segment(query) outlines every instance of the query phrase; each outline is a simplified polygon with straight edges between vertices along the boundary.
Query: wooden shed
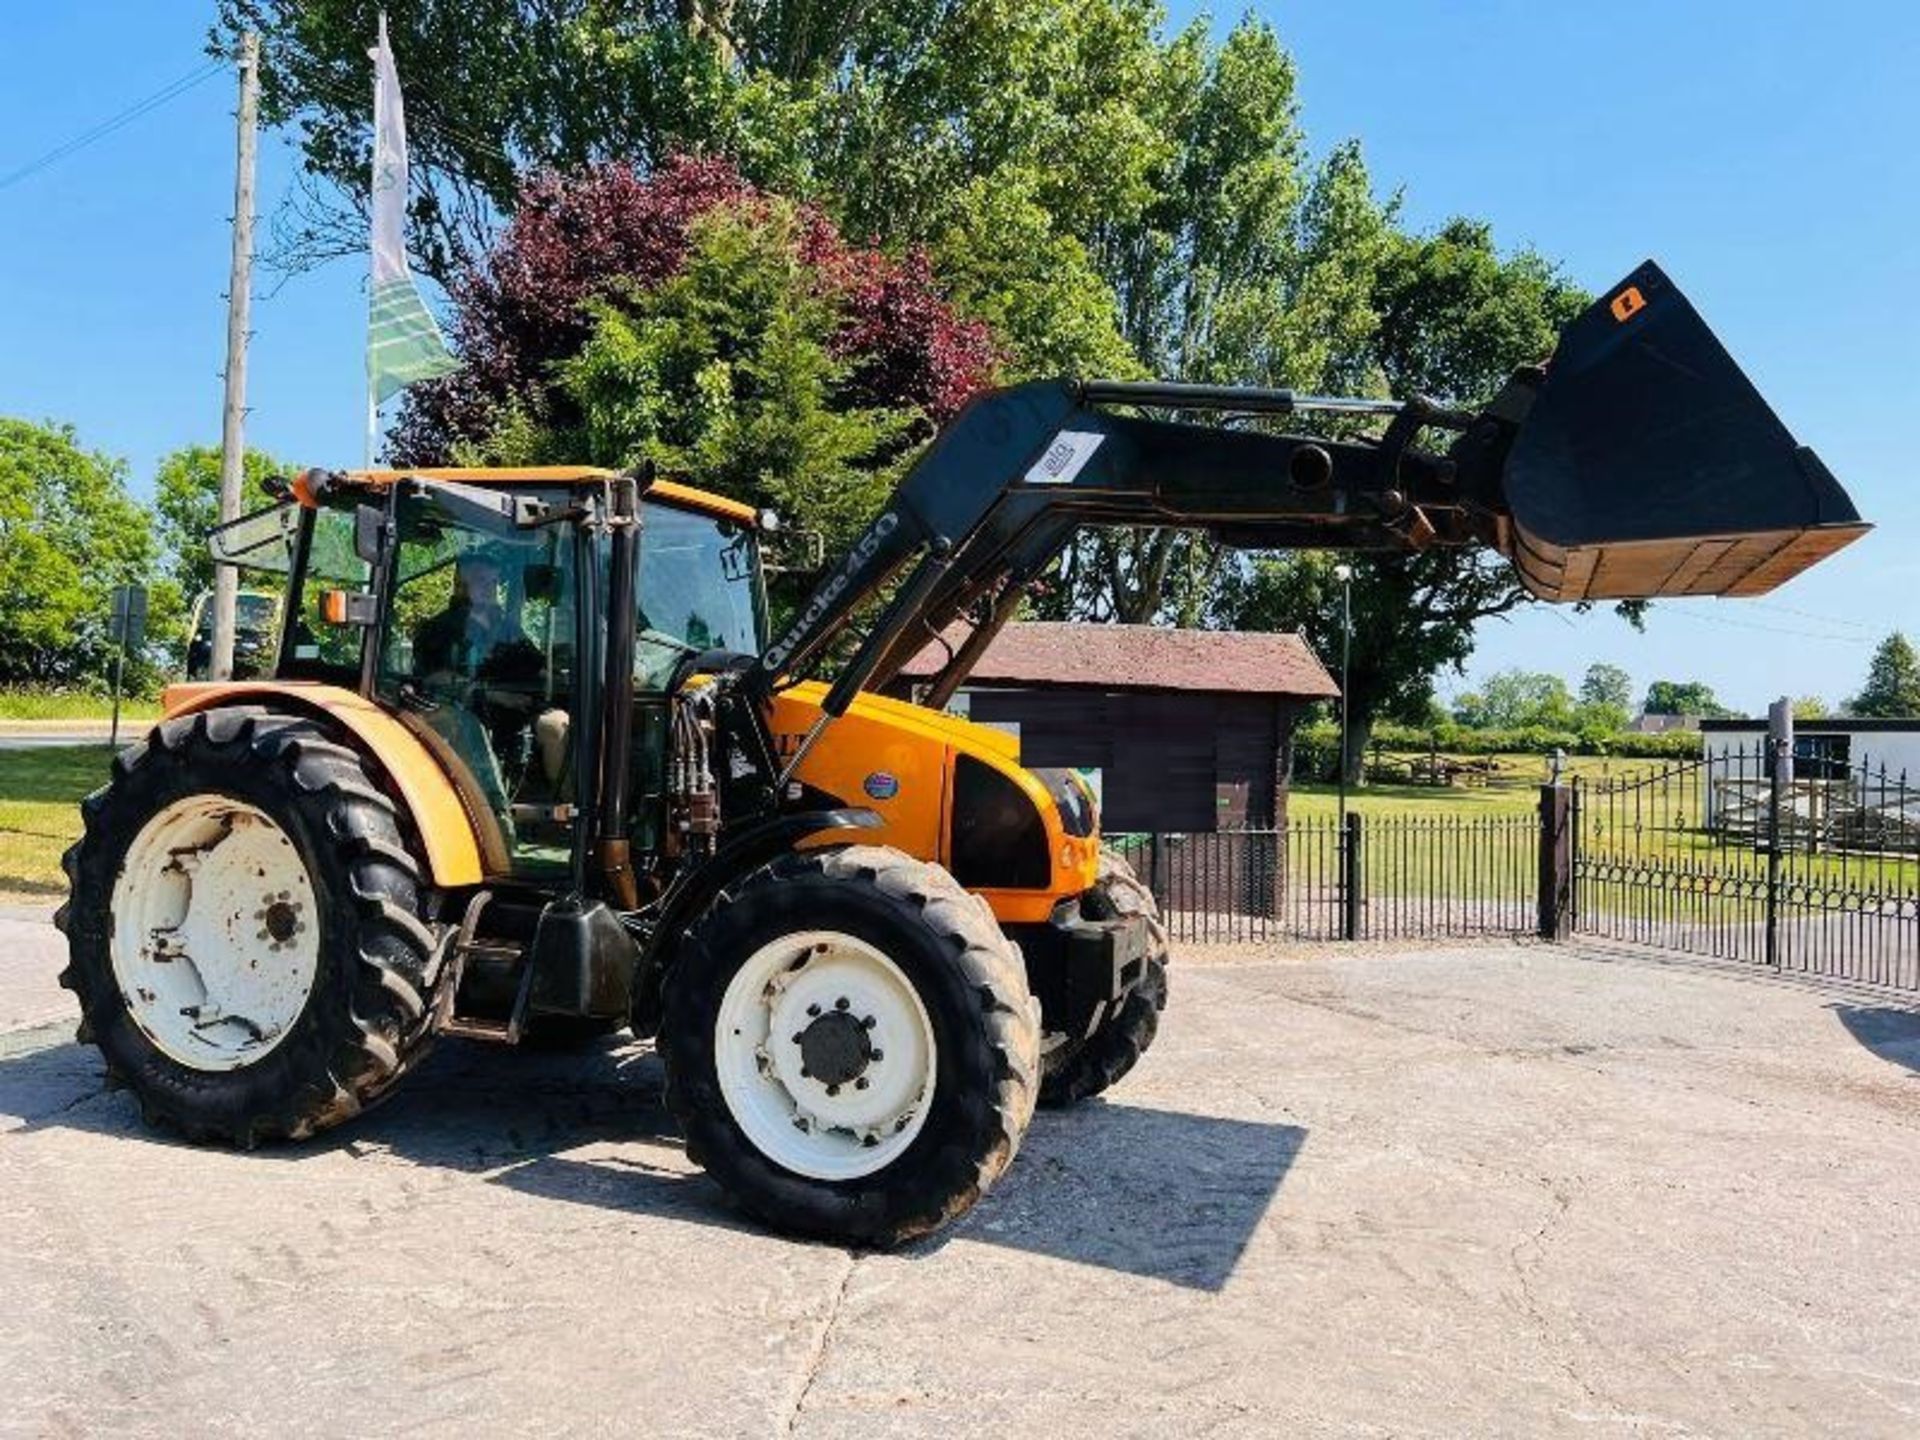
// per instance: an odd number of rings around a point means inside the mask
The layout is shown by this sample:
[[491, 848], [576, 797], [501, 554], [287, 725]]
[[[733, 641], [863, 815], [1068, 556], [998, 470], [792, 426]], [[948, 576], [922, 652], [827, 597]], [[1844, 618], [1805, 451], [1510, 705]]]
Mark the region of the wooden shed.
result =
[[[1158, 831], [1195, 833], [1283, 825], [1293, 729], [1302, 711], [1316, 701], [1338, 698], [1338, 687], [1303, 638], [1292, 634], [1188, 630], [1154, 626], [1029, 622], [1011, 624], [991, 643], [953, 707], [984, 723], [1018, 727], [1024, 765], [1096, 768], [1101, 776], [1103, 829], [1110, 833]], [[943, 647], [931, 646], [906, 668], [908, 681], [933, 674], [945, 659]]]

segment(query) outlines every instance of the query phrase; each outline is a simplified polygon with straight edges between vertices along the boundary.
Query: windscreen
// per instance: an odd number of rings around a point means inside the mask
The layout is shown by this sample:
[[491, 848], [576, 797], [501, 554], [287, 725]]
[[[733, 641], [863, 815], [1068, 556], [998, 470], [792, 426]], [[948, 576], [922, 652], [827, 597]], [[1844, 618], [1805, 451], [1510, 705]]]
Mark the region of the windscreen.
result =
[[637, 594], [636, 678], [643, 689], [661, 689], [680, 657], [712, 648], [758, 654], [764, 645], [765, 609], [755, 536], [750, 529], [723, 520], [648, 502], [643, 505], [643, 530]]

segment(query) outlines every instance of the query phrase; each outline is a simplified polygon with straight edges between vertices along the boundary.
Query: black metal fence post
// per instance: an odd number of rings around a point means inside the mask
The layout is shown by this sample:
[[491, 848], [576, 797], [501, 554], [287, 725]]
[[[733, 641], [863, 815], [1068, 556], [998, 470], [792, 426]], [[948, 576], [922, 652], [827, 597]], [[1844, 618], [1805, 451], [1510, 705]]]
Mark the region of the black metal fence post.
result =
[[1563, 940], [1567, 934], [1573, 878], [1572, 791], [1564, 785], [1549, 784], [1541, 787], [1539, 800], [1538, 903], [1538, 933], [1542, 939]]
[[1361, 938], [1363, 923], [1364, 889], [1364, 833], [1362, 817], [1358, 811], [1348, 811], [1342, 839], [1341, 889], [1342, 899], [1342, 938], [1351, 941]]
[[1170, 908], [1165, 879], [1165, 835], [1156, 830], [1150, 837], [1148, 888], [1158, 908], [1164, 912]]
[[1789, 798], [1794, 761], [1793, 719], [1790, 699], [1783, 697], [1770, 707], [1768, 741], [1769, 801], [1768, 805], [1765, 916], [1765, 963], [1772, 968], [1780, 968], [1778, 912], [1782, 861], [1782, 808]]

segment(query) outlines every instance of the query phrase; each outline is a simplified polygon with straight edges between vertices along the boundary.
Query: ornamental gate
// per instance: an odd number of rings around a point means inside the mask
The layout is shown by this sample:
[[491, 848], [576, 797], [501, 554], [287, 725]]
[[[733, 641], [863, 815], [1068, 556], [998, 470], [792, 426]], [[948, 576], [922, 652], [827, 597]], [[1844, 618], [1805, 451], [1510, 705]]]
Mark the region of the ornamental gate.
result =
[[1790, 752], [1761, 744], [1614, 780], [1576, 780], [1573, 789], [1573, 880], [1569, 903], [1571, 932], [1879, 985], [1920, 989], [1920, 789], [1903, 774], [1828, 759], [1804, 743]]

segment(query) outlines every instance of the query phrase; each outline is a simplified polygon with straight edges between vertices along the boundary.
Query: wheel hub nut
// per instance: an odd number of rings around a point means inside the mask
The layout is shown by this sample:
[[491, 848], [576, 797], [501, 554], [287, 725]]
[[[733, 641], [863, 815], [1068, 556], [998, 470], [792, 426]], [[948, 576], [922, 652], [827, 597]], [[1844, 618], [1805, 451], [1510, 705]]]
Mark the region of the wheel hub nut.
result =
[[292, 939], [298, 929], [298, 912], [296, 906], [284, 899], [276, 899], [266, 907], [262, 918], [266, 934], [275, 944], [284, 944]]
[[869, 1043], [866, 1029], [848, 1013], [836, 1009], [813, 1020], [799, 1036], [804, 1075], [827, 1087], [829, 1095], [837, 1094], [839, 1087], [860, 1077], [872, 1059], [877, 1058]]

